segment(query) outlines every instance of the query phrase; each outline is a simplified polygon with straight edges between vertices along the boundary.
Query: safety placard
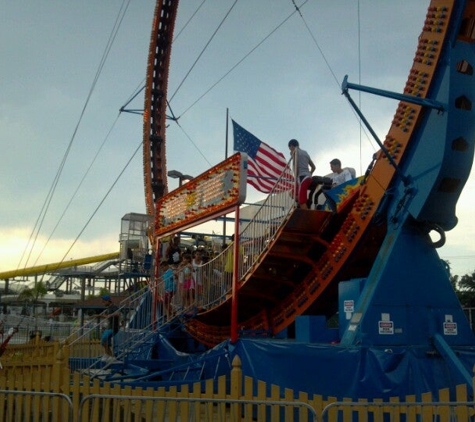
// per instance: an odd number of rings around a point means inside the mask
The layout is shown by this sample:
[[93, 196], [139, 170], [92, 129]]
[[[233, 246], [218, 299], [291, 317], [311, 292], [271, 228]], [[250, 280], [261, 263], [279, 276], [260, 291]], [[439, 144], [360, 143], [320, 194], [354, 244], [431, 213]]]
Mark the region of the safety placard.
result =
[[354, 311], [354, 300], [344, 300], [344, 312], [347, 313], [353, 313]]
[[393, 321], [380, 321], [378, 322], [379, 330], [379, 334], [386, 335], [393, 335], [394, 333], [394, 325]]
[[457, 335], [457, 323], [453, 322], [445, 322], [444, 321], [443, 326], [444, 335]]

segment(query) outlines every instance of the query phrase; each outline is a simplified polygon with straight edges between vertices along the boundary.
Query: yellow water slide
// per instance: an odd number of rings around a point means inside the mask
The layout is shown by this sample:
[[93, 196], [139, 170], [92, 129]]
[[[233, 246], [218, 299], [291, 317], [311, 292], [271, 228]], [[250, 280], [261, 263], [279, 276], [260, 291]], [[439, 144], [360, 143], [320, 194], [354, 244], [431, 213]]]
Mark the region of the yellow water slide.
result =
[[89, 264], [119, 258], [119, 252], [113, 252], [115, 253], [103, 254], [85, 258], [66, 261], [36, 266], [20, 269], [3, 272], [0, 273], [0, 280], [10, 279], [21, 276], [29, 276], [54, 272], [60, 269], [68, 268], [76, 266]]

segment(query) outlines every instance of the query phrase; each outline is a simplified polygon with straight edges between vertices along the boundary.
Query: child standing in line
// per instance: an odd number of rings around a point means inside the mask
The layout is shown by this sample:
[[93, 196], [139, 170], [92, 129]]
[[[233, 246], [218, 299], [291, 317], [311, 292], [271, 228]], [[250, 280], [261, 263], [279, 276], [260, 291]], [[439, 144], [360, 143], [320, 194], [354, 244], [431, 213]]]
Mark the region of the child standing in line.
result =
[[183, 303], [185, 308], [188, 308], [192, 304], [194, 300], [195, 282], [193, 276], [193, 267], [191, 261], [191, 255], [186, 253], [183, 257], [182, 274], [183, 272]]
[[194, 257], [192, 261], [193, 270], [194, 270], [193, 276], [195, 283], [196, 293], [195, 291], [197, 306], [203, 306], [203, 289], [202, 270], [201, 268], [203, 264], [202, 251], [198, 249], [195, 253]]
[[171, 301], [174, 295], [175, 291], [175, 286], [174, 273], [172, 269], [166, 260], [161, 262], [160, 266], [162, 270], [162, 277], [164, 285], [164, 293], [163, 297], [164, 311], [165, 320], [169, 322], [172, 316]]
[[181, 309], [185, 306], [184, 303], [184, 275], [183, 270], [185, 262], [181, 260], [180, 264], [172, 266], [172, 267], [174, 271], [174, 276], [175, 284], [177, 288], [179, 300], [180, 301], [179, 306]]

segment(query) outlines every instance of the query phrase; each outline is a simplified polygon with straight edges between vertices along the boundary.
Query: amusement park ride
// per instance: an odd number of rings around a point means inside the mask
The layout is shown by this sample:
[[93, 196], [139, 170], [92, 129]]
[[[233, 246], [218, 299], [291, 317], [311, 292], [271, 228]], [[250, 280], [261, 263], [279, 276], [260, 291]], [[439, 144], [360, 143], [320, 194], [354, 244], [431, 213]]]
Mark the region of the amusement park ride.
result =
[[[243, 374], [285, 388], [340, 398], [385, 399], [448, 389], [453, 393], [457, 385], [466, 384], [473, 398], [472, 378], [475, 361], [475, 337], [450, 282], [448, 267], [439, 257], [436, 249], [444, 244], [445, 234], [456, 226], [455, 206], [470, 173], [474, 155], [475, 127], [475, 83], [473, 69], [475, 62], [475, 0], [431, 0], [408, 79], [402, 95], [342, 81], [342, 91], [380, 147], [364, 176], [323, 193], [332, 206], [306, 210], [297, 208], [289, 192], [289, 181], [281, 177], [256, 216], [254, 228], [236, 226], [232, 278], [219, 294], [167, 320], [161, 313], [164, 300], [159, 287], [160, 246], [164, 238], [211, 218], [234, 212], [237, 222], [245, 196], [247, 155], [239, 152], [172, 192], [167, 192], [166, 135], [168, 73], [178, 0], [157, 0], [147, 68], [143, 130], [144, 179], [147, 214], [154, 220], [154, 229], [150, 236], [154, 247], [156, 271], [150, 282], [147, 303], [152, 304], [149, 319], [130, 321], [130, 328], [153, 331], [147, 357], [120, 351], [120, 337], [117, 342], [121, 362], [118, 376], [109, 380], [135, 385], [163, 383], [167, 373], [187, 372], [196, 378], [168, 379], [168, 384], [202, 381], [226, 373], [235, 354], [241, 358]], [[385, 140], [380, 140], [349, 94], [355, 90], [400, 101]], [[212, 262], [201, 271], [212, 281], [218, 274]], [[144, 369], [136, 377], [126, 367]], [[241, 248], [245, 249], [245, 262], [239, 259]], [[337, 329], [329, 325], [337, 320]]]
[[[223, 349], [242, 358], [244, 373], [281, 386], [337, 397], [386, 397], [427, 392], [464, 383], [472, 388], [472, 368], [475, 362], [475, 338], [450, 283], [448, 269], [435, 250], [444, 243], [445, 233], [457, 224], [455, 206], [470, 172], [474, 154], [475, 120], [473, 108], [475, 85], [473, 70], [475, 55], [475, 1], [433, 0], [429, 8], [403, 95], [349, 83], [345, 78], [341, 89], [380, 146], [363, 178], [336, 210], [301, 210], [294, 207], [284, 216], [261, 252], [244, 270], [236, 273], [232, 292], [226, 300], [182, 320], [182, 331], [209, 350], [205, 354], [212, 355], [213, 350]], [[165, 151], [167, 82], [171, 45], [178, 0], [157, 1], [149, 56], [145, 100], [144, 127], [144, 162], [147, 212], [155, 218], [155, 242], [178, 228], [164, 206], [171, 197], [179, 198], [186, 189], [198, 189], [200, 182], [167, 194]], [[381, 142], [350, 96], [351, 89], [398, 100], [399, 104], [386, 138]], [[338, 312], [340, 329], [328, 329], [325, 321]], [[241, 232], [241, 244], [247, 240]]]

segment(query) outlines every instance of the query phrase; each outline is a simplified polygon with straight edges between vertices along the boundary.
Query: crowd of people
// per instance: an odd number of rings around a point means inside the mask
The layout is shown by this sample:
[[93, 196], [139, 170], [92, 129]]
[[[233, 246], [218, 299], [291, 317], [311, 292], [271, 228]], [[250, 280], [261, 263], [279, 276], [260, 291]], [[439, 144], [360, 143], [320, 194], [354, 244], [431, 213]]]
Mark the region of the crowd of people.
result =
[[[162, 309], [161, 313], [165, 321], [170, 321], [178, 313], [195, 309], [202, 309], [206, 307], [210, 298], [223, 298], [230, 289], [232, 284], [234, 265], [234, 250], [232, 246], [235, 235], [231, 236], [231, 245], [222, 244], [222, 250], [227, 249], [227, 253], [222, 255], [221, 261], [213, 265], [212, 274], [203, 271], [203, 265], [215, 257], [216, 253], [203, 246], [195, 247], [191, 249], [183, 247], [180, 243], [180, 236], [171, 236], [159, 266], [160, 287], [158, 292]], [[309, 209], [309, 197], [308, 192], [315, 177], [312, 176], [316, 167], [306, 150], [301, 149], [297, 140], [291, 139], [288, 144], [294, 166], [294, 171], [297, 181], [296, 201], [301, 209]], [[113, 359], [111, 341], [119, 329], [119, 314], [117, 306], [112, 303], [110, 295], [104, 295], [102, 298], [105, 311], [101, 317], [107, 320], [107, 326], [102, 335], [101, 343], [104, 348], [106, 360]], [[331, 174], [327, 177], [331, 179], [328, 186], [334, 187], [355, 178], [353, 169], [343, 168], [340, 159], [334, 159], [330, 161]], [[245, 260], [244, 249], [240, 244], [239, 249], [238, 268], [242, 269]]]
[[[172, 236], [169, 242], [159, 266], [160, 270], [159, 276], [162, 280], [159, 294], [163, 308], [163, 315], [166, 320], [170, 320], [178, 311], [203, 308], [208, 304], [204, 297], [217, 296], [224, 295], [228, 288], [230, 288], [229, 273], [233, 271], [231, 262], [232, 258], [232, 249], [223, 243], [222, 250], [228, 248], [228, 252], [222, 257], [222, 261], [211, 277], [201, 267], [217, 255], [212, 251], [204, 247], [190, 249], [181, 246], [179, 236]], [[233, 235], [230, 240], [233, 241]]]
[[[163, 309], [163, 315], [166, 320], [170, 320], [177, 311], [193, 307], [200, 308], [206, 306], [205, 299], [210, 289], [214, 288], [211, 284], [216, 279], [222, 280], [221, 291], [226, 292], [231, 286], [233, 267], [233, 248], [229, 246], [228, 253], [223, 257], [221, 265], [215, 266], [214, 273], [212, 277], [202, 271], [202, 266], [215, 255], [202, 247], [189, 249], [180, 246], [180, 236], [171, 236], [159, 267], [162, 281], [162, 287], [159, 293]], [[312, 175], [316, 168], [308, 153], [300, 147], [299, 142], [295, 139], [291, 139], [288, 144], [290, 152], [294, 162], [294, 171], [298, 182], [297, 186], [296, 199], [300, 208], [308, 210], [308, 191], [312, 181]], [[354, 178], [354, 174], [347, 168], [343, 168], [340, 159], [332, 159], [329, 164], [332, 173], [328, 176], [331, 180], [330, 187], [339, 185]], [[223, 244], [223, 249], [229, 245]], [[231, 236], [231, 245], [234, 240]], [[244, 256], [243, 250], [240, 255]]]

